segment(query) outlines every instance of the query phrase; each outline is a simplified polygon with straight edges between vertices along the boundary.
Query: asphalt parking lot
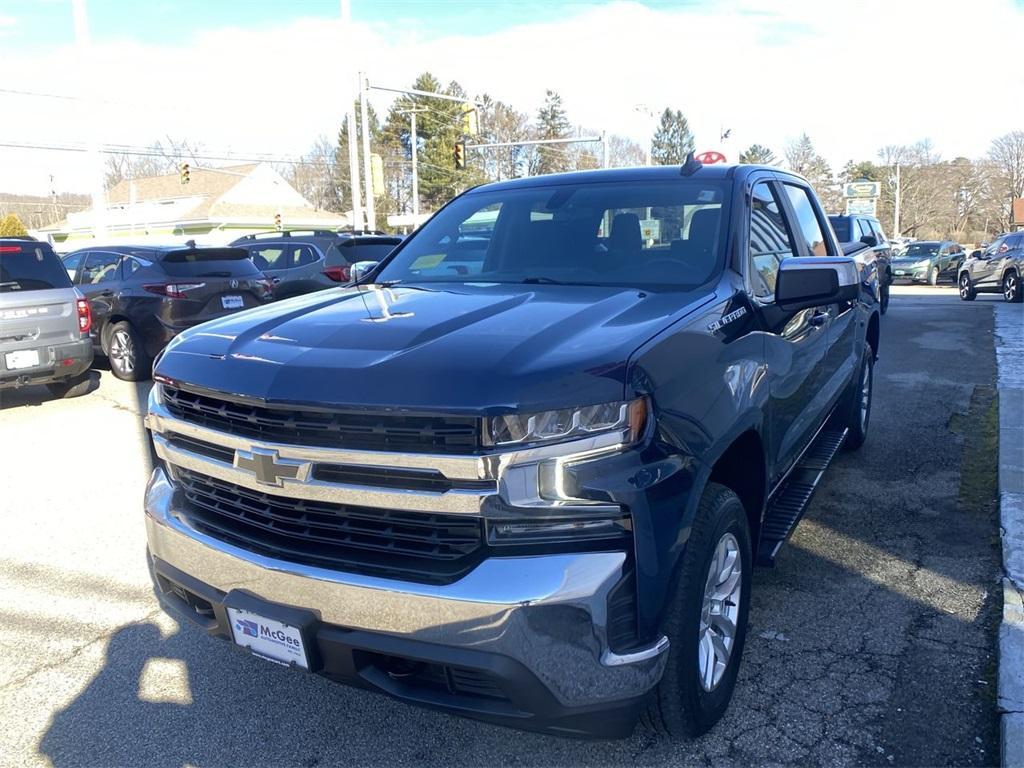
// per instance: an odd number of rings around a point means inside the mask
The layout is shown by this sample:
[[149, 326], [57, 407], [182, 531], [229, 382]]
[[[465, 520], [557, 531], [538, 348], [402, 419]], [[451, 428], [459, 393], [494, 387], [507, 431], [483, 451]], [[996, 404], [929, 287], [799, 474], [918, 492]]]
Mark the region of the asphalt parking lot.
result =
[[615, 742], [579, 742], [511, 731], [420, 709], [271, 665], [177, 624], [158, 612], [146, 575], [141, 504], [148, 457], [140, 421], [147, 387], [127, 385], [101, 370], [99, 389], [78, 400], [52, 401], [41, 388], [0, 395], [0, 653], [0, 764], [5, 765], [470, 765], [668, 764], [991, 765], [999, 762], [995, 701], [995, 634], [1001, 607], [996, 488], [993, 321], [994, 296], [961, 303], [952, 288], [897, 288], [883, 326], [870, 435], [860, 453], [840, 455], [776, 568], [756, 573], [749, 638], [733, 706], [715, 730], [698, 741], [677, 745], [638, 729], [631, 739]]

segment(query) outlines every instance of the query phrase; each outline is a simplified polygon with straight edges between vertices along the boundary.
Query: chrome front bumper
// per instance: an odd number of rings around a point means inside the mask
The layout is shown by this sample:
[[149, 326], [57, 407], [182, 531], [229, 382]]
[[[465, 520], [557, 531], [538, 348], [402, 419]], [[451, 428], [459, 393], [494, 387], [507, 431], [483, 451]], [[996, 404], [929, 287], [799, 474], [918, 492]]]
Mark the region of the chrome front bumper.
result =
[[204, 535], [189, 525], [166, 473], [158, 467], [148, 484], [145, 502], [147, 534], [152, 556], [220, 591], [245, 590], [269, 602], [311, 610], [325, 623], [351, 629], [360, 629], [455, 648], [500, 654], [523, 664], [567, 707], [595, 706], [642, 696], [660, 680], [667, 659], [668, 639], [664, 637], [648, 648], [624, 656], [610, 652], [606, 641], [608, 593], [622, 577], [626, 555], [621, 552], [598, 552], [487, 559], [455, 583], [437, 586], [332, 571], [263, 557]]

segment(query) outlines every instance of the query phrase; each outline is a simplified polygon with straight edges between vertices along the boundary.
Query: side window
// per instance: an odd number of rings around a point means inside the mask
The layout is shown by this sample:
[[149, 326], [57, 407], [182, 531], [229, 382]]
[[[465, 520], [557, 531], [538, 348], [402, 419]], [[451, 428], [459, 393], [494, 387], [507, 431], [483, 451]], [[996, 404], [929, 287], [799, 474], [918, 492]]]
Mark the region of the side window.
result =
[[871, 234], [870, 230], [865, 221], [861, 219], [856, 219], [855, 235], [857, 240], [861, 240], [865, 236]]
[[115, 253], [98, 251], [92, 251], [87, 255], [80, 275], [79, 284], [86, 285], [93, 285], [118, 279], [118, 264], [120, 260], [120, 255]]
[[263, 245], [250, 247], [249, 252], [252, 259], [256, 267], [261, 270], [278, 270], [286, 268], [288, 259], [286, 246], [278, 244], [276, 245]]
[[880, 244], [887, 242], [887, 239], [884, 234], [881, 228], [879, 223], [876, 221], [869, 221], [869, 223], [874, 235]]
[[297, 245], [293, 246], [293, 251], [290, 266], [295, 267], [302, 266], [316, 262], [319, 258], [318, 254], [310, 245]]
[[121, 266], [123, 279], [129, 279], [134, 273], [140, 269], [143, 265], [136, 257], [127, 256], [122, 260], [122, 264]]
[[789, 184], [783, 184], [796, 217], [796, 224], [799, 230], [798, 235], [802, 237], [806, 243], [808, 254], [812, 256], [830, 256], [829, 248], [816, 212], [808, 193], [804, 188]]
[[83, 259], [88, 253], [87, 251], [82, 251], [68, 256], [63, 260], [63, 264], [70, 277], [73, 282], [77, 282], [76, 277]]
[[1010, 249], [1014, 249], [1021, 248], [1024, 243], [1024, 234], [1015, 234], [1007, 239], [1007, 244]]
[[749, 258], [752, 288], [756, 297], [769, 299], [774, 296], [775, 285], [781, 259], [792, 256], [794, 252], [792, 241], [781, 211], [781, 207], [768, 182], [760, 182], [755, 185], [752, 195], [749, 238]]

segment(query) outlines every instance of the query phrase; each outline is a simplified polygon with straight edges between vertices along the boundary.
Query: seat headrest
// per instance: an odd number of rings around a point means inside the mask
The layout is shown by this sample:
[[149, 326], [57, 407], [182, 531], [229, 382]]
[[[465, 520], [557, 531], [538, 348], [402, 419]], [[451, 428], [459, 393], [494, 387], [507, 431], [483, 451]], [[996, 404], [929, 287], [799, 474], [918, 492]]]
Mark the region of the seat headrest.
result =
[[618, 213], [613, 219], [609, 241], [609, 249], [629, 253], [638, 253], [642, 248], [641, 230], [639, 216], [633, 213]]

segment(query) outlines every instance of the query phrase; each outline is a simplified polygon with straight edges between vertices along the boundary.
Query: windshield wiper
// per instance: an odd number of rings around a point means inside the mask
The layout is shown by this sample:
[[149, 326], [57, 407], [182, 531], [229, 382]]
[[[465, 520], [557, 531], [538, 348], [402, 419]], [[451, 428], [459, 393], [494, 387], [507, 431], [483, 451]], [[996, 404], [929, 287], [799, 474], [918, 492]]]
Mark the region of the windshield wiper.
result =
[[541, 276], [535, 276], [531, 277], [527, 277], [520, 281], [523, 284], [541, 284], [562, 285], [566, 285], [567, 283], [553, 278]]

